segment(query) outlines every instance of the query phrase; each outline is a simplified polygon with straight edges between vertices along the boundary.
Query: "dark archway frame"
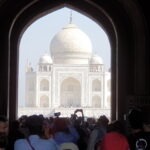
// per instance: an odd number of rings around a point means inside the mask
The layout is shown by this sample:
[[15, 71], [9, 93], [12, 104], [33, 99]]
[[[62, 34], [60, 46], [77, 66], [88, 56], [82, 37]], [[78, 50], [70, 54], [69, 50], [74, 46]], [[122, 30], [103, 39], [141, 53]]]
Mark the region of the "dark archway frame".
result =
[[[137, 33], [138, 29], [138, 20], [135, 24], [134, 19], [137, 12], [132, 15], [132, 8], [120, 2], [116, 1], [116, 2], [108, 0], [102, 1], [95, 3], [89, 0], [78, 0], [74, 1], [68, 0], [50, 0], [35, 0], [25, 3], [27, 4], [22, 4], [22, 8], [16, 14], [10, 28], [9, 33], [8, 45], [9, 55], [8, 61], [9, 65], [8, 81], [9, 85], [8, 94], [8, 105], [9, 115], [10, 121], [16, 119], [17, 105], [18, 72], [19, 60], [19, 45], [20, 39], [23, 33], [27, 27], [37, 19], [60, 8], [64, 7], [68, 7], [74, 9], [79, 12], [87, 16], [95, 21], [102, 26], [109, 38], [110, 43], [111, 47], [111, 61], [112, 83], [111, 85], [112, 93], [111, 97], [112, 101], [111, 111], [112, 109], [111, 116], [112, 120], [117, 119], [122, 119], [125, 113], [126, 113], [127, 105], [126, 99], [128, 95], [133, 95], [138, 89], [138, 85], [135, 89], [135, 84], [134, 73], [139, 70], [135, 66], [135, 54], [135, 49], [137, 49], [137, 56], [140, 57], [140, 49], [145, 47], [144, 41], [140, 44], [140, 48], [138, 48], [140, 39], [140, 33]], [[137, 76], [137, 80], [143, 76]], [[141, 33], [145, 33], [145, 31], [140, 31]], [[130, 83], [127, 86], [127, 80]], [[141, 21], [139, 18], [139, 24]], [[127, 3], [131, 4], [129, 1]], [[132, 6], [134, 6], [131, 1]], [[134, 61], [134, 63], [130, 63]]]

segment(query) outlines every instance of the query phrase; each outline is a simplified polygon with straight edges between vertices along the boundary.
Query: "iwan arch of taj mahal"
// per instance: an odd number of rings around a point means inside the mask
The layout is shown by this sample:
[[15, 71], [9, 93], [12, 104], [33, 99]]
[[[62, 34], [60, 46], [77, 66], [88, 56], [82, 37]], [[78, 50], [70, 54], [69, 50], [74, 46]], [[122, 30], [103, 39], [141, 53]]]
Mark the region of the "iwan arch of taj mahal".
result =
[[101, 57], [93, 53], [92, 44], [88, 36], [74, 24], [70, 23], [65, 26], [55, 35], [51, 41], [50, 46], [50, 54], [46, 53], [40, 58], [36, 69], [33, 69], [30, 64], [27, 65], [26, 72], [26, 78], [25, 107], [19, 107], [18, 112], [19, 116], [26, 114], [27, 115], [33, 114], [35, 113], [47, 115], [51, 115], [55, 112], [61, 112], [61, 116], [69, 116], [77, 109], [82, 108], [85, 116], [94, 117], [98, 117], [103, 114], [110, 116], [111, 90], [111, 75], [110, 70], [106, 72], [105, 66]]

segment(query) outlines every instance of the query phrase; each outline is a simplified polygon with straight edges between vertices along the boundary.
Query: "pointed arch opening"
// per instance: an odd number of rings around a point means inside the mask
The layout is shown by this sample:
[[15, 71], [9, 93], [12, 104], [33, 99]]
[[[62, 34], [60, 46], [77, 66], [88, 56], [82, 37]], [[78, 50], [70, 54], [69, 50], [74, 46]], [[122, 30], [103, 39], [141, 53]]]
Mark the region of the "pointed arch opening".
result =
[[[25, 20], [24, 24], [21, 24], [24, 26], [21, 26], [19, 32], [18, 31], [19, 36], [17, 37], [21, 37], [21, 36], [23, 32], [27, 27], [28, 25], [32, 23], [35, 18], [38, 18], [44, 15], [45, 14], [47, 14], [47, 12], [51, 12], [52, 10], [51, 8], [55, 8], [53, 10], [57, 10], [58, 8], [58, 7], [52, 6], [48, 8], [46, 8], [44, 7], [41, 14], [40, 10], [39, 13], [35, 14], [33, 13], [31, 17], [32, 18], [27, 18], [27, 20]], [[69, 7], [73, 8], [82, 12], [88, 16], [89, 16], [93, 19], [96, 20], [100, 25], [100, 20], [94, 16], [95, 15], [91, 13], [91, 14], [87, 12], [82, 8], [79, 9], [77, 5], [75, 4], [67, 4], [65, 3], [66, 6]], [[99, 12], [102, 16], [102, 14], [105, 16], [103, 16], [107, 21], [107, 23], [109, 19], [107, 18], [106, 14], [103, 14], [103, 13], [100, 9]], [[109, 21], [109, 26], [111, 26], [111, 30], [113, 31], [113, 26]], [[60, 9], [62, 7], [63, 7], [64, 2], [63, 4], [62, 2], [59, 6]], [[18, 46], [20, 39], [16, 41], [17, 43], [16, 45]], [[18, 22], [20, 21], [19, 19], [15, 22], [19, 21]], [[15, 30], [16, 26], [15, 27], [13, 30]], [[114, 70], [114, 74], [115, 76], [115, 72]], [[19, 15], [22, 16], [22, 15], [23, 14]], [[16, 109], [17, 108], [13, 109], [16, 110]], [[16, 115], [16, 113], [13, 114]], [[115, 35], [114, 33], [113, 36]], [[115, 93], [114, 96], [115, 98]], [[88, 3], [87, 5], [89, 5]], [[17, 59], [16, 61], [18, 61]], [[92, 9], [92, 6], [91, 7]], [[18, 49], [17, 50], [18, 52]], [[115, 87], [115, 84], [114, 85]], [[115, 92], [115, 89], [114, 90]]]
[[64, 80], [61, 85], [60, 94], [61, 92], [60, 97], [60, 102], [62, 107], [80, 107], [81, 105], [81, 85], [79, 81], [73, 78], [68, 78]]

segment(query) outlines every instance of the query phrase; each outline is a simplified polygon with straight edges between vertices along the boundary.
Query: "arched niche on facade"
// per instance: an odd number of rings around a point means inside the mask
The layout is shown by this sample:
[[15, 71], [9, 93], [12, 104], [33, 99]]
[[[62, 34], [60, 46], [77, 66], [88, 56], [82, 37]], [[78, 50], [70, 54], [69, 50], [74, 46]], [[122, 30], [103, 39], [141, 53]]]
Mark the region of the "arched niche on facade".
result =
[[49, 91], [49, 81], [46, 79], [44, 79], [40, 81], [40, 91]]
[[[145, 89], [145, 82], [142, 82], [143, 77], [143, 73], [146, 73], [143, 61], [144, 61], [146, 42], [149, 42], [142, 39], [146, 39], [146, 26], [144, 23], [144, 18], [140, 10], [135, 1], [128, 0], [124, 1], [113, 1], [107, 0], [103, 1], [95, 2], [91, 0], [87, 0], [79, 1], [81, 0], [71, 1], [65, 0], [57, 1], [55, 0], [51, 2], [49, 1], [44, 1], [32, 0], [30, 1], [20, 1], [17, 5], [13, 5], [10, 10], [11, 18], [12, 23], [7, 24], [7, 28], [8, 35], [4, 38], [8, 39], [8, 59], [5, 65], [9, 64], [8, 73], [5, 71], [6, 75], [7, 85], [9, 82], [9, 86], [3, 87], [7, 90], [4, 95], [8, 95], [4, 98], [8, 99], [8, 102], [4, 102], [5, 106], [2, 111], [6, 114], [9, 113], [10, 120], [16, 119], [17, 101], [17, 84], [18, 80], [17, 76], [18, 72], [19, 52], [18, 46], [20, 41], [21, 36], [27, 27], [37, 19], [60, 8], [64, 7], [68, 7], [76, 10], [89, 17], [101, 25], [108, 35], [110, 41], [111, 47], [111, 75], [112, 73], [111, 82], [111, 101], [112, 99], [111, 108], [111, 119], [118, 119], [123, 118], [124, 113], [126, 112], [127, 104], [126, 98], [129, 93], [136, 93], [139, 91], [143, 92]], [[138, 60], [135, 60], [136, 65], [134, 65], [133, 61], [135, 57], [135, 53]], [[9, 18], [8, 13], [4, 13], [4, 17]], [[135, 71], [137, 75], [135, 81], [134, 79]]]
[[70, 77], [70, 78], [65, 79], [61, 84], [60, 93], [60, 103], [62, 107], [77, 107], [81, 106], [81, 85], [79, 81], [75, 79]]

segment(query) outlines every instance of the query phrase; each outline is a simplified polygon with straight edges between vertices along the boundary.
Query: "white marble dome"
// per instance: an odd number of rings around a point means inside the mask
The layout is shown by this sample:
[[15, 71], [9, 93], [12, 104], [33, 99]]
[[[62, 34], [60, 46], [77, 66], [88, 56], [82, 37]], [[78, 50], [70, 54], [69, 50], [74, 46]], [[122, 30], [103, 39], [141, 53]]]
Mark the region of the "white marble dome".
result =
[[52, 64], [52, 62], [53, 62], [51, 58], [48, 54], [44, 54], [44, 55], [40, 57], [39, 62], [41, 64]]
[[88, 59], [91, 57], [92, 49], [92, 45], [90, 40], [88, 36], [75, 25], [73, 24], [69, 24], [66, 26], [54, 36], [51, 42], [50, 46], [50, 50], [51, 56], [52, 56], [55, 63], [71, 63], [73, 64], [78, 62], [79, 63], [88, 63]]
[[90, 60], [90, 64], [103, 64], [103, 61], [101, 57], [97, 55], [93, 55]]

